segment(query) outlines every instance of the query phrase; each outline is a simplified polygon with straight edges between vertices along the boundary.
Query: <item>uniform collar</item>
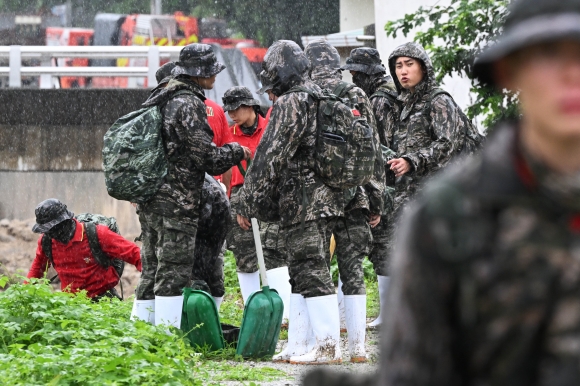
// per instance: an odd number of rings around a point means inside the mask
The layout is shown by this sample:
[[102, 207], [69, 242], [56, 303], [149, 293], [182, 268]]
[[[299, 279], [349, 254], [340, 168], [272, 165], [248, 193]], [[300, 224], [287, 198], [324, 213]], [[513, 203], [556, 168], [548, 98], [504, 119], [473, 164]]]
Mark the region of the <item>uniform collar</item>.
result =
[[265, 118], [260, 115], [260, 114], [256, 113], [257, 118], [256, 125], [257, 125], [256, 129], [253, 134], [249, 135], [244, 134], [239, 125], [238, 124], [234, 124], [233, 129], [233, 134], [236, 135], [240, 136], [253, 137], [261, 132], [265, 126], [264, 124]]
[[75, 233], [71, 241], [72, 242], [79, 242], [83, 241], [84, 237], [84, 224], [75, 219], [74, 220], [76, 223], [76, 228]]

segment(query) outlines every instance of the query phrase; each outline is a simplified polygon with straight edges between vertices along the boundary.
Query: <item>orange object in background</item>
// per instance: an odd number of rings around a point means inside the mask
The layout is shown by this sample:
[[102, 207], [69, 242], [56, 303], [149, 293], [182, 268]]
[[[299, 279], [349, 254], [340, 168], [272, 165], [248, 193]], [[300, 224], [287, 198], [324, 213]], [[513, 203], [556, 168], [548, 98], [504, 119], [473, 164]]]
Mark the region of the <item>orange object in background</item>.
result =
[[[46, 32], [46, 44], [49, 46], [87, 46], [92, 45], [92, 40], [94, 32], [92, 29], [47, 27]], [[59, 77], [60, 88], [83, 88], [88, 86], [91, 78], [85, 77], [64, 77]], [[53, 65], [60, 67], [87, 67], [90, 61], [86, 58], [58, 58], [53, 60]]]

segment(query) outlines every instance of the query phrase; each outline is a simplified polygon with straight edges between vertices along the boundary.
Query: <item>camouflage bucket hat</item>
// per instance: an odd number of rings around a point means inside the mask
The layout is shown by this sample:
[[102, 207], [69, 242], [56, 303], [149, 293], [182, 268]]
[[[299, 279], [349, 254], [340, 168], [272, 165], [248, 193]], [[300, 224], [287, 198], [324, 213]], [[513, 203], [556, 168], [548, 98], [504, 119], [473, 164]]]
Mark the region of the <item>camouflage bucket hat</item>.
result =
[[345, 65], [341, 67], [341, 70], [347, 70], [361, 72], [370, 75], [382, 72], [386, 72], [386, 69], [382, 63], [379, 53], [375, 48], [363, 47], [361, 48], [356, 48], [351, 51], [350, 55], [347, 59]]
[[580, 41], [580, 0], [516, 0], [510, 5], [503, 32], [498, 38], [496, 43], [491, 45], [476, 58], [472, 74], [483, 83], [493, 84], [493, 74], [492, 67], [493, 63], [523, 48], [538, 44], [564, 39], [569, 39]]
[[174, 77], [180, 75], [184, 75], [207, 78], [214, 76], [225, 69], [225, 65], [217, 61], [217, 58], [211, 45], [195, 43], [185, 46], [180, 53], [179, 59], [171, 73]]
[[173, 69], [177, 66], [175, 62], [168, 62], [163, 65], [157, 70], [155, 75], [157, 80], [158, 84], [168, 83], [173, 77], [171, 74]]
[[222, 98], [223, 106], [224, 111], [231, 111], [236, 109], [243, 105], [248, 106], [260, 106], [259, 101], [253, 98], [251, 91], [246, 87], [240, 86], [236, 86], [227, 90]]
[[262, 71], [259, 75], [260, 81], [262, 85], [262, 87], [261, 88], [257, 90], [257, 94], [262, 95], [268, 90], [272, 90], [273, 86], [273, 84], [271, 80], [267, 77], [264, 71]]
[[32, 228], [32, 231], [36, 233], [45, 233], [58, 224], [74, 217], [74, 213], [70, 212], [64, 204], [57, 199], [48, 199], [38, 204], [35, 209], [36, 223]]
[[340, 69], [340, 56], [336, 48], [329, 44], [326, 40], [320, 39], [321, 40], [316, 40], [308, 44], [305, 48], [305, 53], [310, 62], [312, 68], [324, 66], [334, 69]]

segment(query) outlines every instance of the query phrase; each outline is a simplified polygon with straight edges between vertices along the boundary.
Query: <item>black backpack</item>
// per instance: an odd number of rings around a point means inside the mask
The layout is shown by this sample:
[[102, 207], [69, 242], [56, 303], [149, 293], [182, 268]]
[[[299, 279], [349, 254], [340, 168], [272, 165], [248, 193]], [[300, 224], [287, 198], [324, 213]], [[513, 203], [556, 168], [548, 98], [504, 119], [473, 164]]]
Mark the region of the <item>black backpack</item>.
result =
[[[103, 252], [98, 239], [97, 229], [97, 225], [105, 225], [113, 232], [120, 234], [118, 226], [114, 217], [108, 217], [98, 214], [82, 213], [74, 217], [79, 221], [83, 223], [84, 225], [92, 256], [99, 265], [105, 268], [113, 266], [118, 276], [119, 282], [121, 282], [121, 277], [124, 271], [125, 261], [118, 259], [113, 259]], [[47, 257], [51, 265], [54, 267], [52, 252], [52, 239], [46, 235], [42, 235], [41, 246], [44, 253]], [[121, 297], [123, 297], [122, 283], [121, 285]], [[51, 283], [56, 277], [56, 276], [51, 279]]]
[[[464, 134], [464, 140], [462, 148], [458, 150], [457, 155], [471, 155], [479, 151], [482, 147], [485, 140], [485, 136], [481, 135], [471, 120], [470, 120], [460, 108], [459, 113], [460, 117], [464, 124], [465, 129]], [[449, 93], [442, 89], [436, 88], [431, 93], [428, 101], [425, 105], [423, 114], [425, 115], [429, 122], [431, 122], [430, 114], [431, 112], [431, 102], [436, 96], [444, 94], [453, 99], [453, 98]]]

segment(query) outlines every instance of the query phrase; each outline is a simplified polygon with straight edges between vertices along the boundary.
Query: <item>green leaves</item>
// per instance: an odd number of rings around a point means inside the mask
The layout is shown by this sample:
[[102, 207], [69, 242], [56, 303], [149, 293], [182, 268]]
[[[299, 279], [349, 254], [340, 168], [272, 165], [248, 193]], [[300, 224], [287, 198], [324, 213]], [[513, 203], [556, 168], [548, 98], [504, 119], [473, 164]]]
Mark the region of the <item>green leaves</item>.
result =
[[[472, 85], [471, 92], [476, 95], [474, 102], [467, 110], [467, 115], [471, 118], [478, 116], [484, 116], [483, 126], [490, 128], [499, 120], [518, 117], [517, 97], [513, 95], [503, 94], [491, 88], [482, 86], [475, 80], [471, 78], [471, 70], [474, 59], [481, 50], [501, 32], [501, 26], [506, 17], [508, 0], [452, 0], [449, 6], [420, 7], [415, 13], [406, 15], [402, 19], [387, 23], [384, 28], [388, 36], [396, 37], [399, 33], [406, 36], [413, 30], [419, 30], [416, 34], [415, 40], [422, 45], [429, 51], [436, 73], [438, 81], [442, 81], [445, 76], [450, 75], [468, 76], [471, 80]], [[429, 27], [424, 29], [427, 19]]]

